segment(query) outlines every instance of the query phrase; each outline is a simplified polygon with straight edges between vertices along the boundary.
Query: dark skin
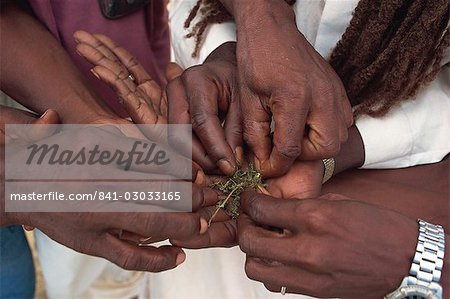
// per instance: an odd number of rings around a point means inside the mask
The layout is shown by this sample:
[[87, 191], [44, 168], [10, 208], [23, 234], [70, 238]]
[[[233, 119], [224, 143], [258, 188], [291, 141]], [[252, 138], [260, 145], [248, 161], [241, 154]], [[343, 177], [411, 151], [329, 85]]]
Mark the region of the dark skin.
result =
[[[49, 108], [57, 110], [63, 123], [81, 123], [106, 122], [107, 119], [112, 121], [122, 121], [98, 97], [94, 91], [87, 83], [83, 76], [70, 59], [66, 52], [48, 30], [32, 16], [22, 10], [11, 1], [2, 4], [0, 12], [0, 28], [2, 37], [0, 66], [2, 73], [0, 80], [1, 90], [31, 110], [42, 113]], [[73, 103], [77, 103], [77, 109], [73, 110]]]
[[[249, 191], [241, 197], [244, 213], [238, 220], [239, 243], [243, 251], [247, 253], [246, 272], [249, 277], [263, 282], [270, 291], [279, 292], [282, 285], [287, 287], [287, 292], [307, 294], [318, 297], [367, 298], [380, 298], [398, 287], [403, 277], [407, 275], [416, 246], [418, 225], [416, 219], [421, 218], [432, 223], [441, 224], [448, 233], [450, 227], [448, 174], [450, 164], [448, 158], [440, 163], [395, 170], [355, 170], [345, 172], [335, 177], [324, 186], [324, 192], [338, 192], [345, 195], [327, 194], [314, 199], [296, 200], [281, 200]], [[450, 257], [447, 253], [444, 259], [444, 264], [441, 283], [444, 289], [444, 298], [450, 284]], [[273, 225], [287, 229], [288, 233], [282, 235], [263, 229], [262, 225]], [[450, 247], [446, 242], [446, 253]], [[447, 233], [446, 240], [450, 237]]]
[[[43, 113], [48, 107], [58, 110], [61, 121], [65, 123], [109, 123], [130, 124], [130, 122], [114, 115], [86, 82], [82, 75], [74, 65], [62, 47], [45, 27], [11, 2], [2, 3], [1, 16], [1, 31], [2, 35], [1, 52], [1, 89], [20, 102], [35, 111]], [[175, 267], [184, 260], [184, 254], [180, 248], [172, 247], [146, 250], [143, 254], [137, 254], [144, 250], [134, 247], [138, 240], [150, 236], [158, 226], [161, 215], [139, 214], [124, 215], [123, 223], [118, 223], [119, 215], [107, 214], [67, 214], [63, 217], [55, 214], [28, 214], [4, 215], [2, 210], [2, 225], [21, 224], [38, 227], [55, 240], [79, 251], [107, 258], [121, 266], [130, 269], [153, 271], [160, 271]], [[205, 231], [205, 221], [200, 221], [199, 213], [185, 216], [168, 215], [166, 220], [172, 224], [164, 228], [158, 228], [151, 241], [173, 237], [184, 239]], [[131, 232], [120, 235], [128, 241], [122, 241], [118, 239], [118, 229], [127, 229]], [[203, 199], [202, 191], [197, 197], [201, 205], [215, 204]], [[139, 114], [131, 115], [136, 123], [148, 122], [139, 118]], [[56, 227], [67, 227], [67, 231], [54, 231]], [[137, 220], [140, 224], [132, 228], [127, 226]], [[116, 249], [107, 252], [103, 249], [112, 246]], [[195, 178], [202, 179], [201, 171]], [[201, 190], [194, 186], [194, 192]], [[72, 109], [75, 102], [77, 109]], [[181, 231], [179, 227], [187, 227]], [[128, 240], [135, 244], [129, 245]], [[170, 233], [176, 231], [175, 236]], [[12, 56], [16, 59], [7, 59]], [[167, 220], [174, 217], [173, 221]]]
[[[367, 298], [368, 294], [377, 299], [394, 290], [400, 283], [403, 277], [407, 275], [416, 244], [418, 226], [415, 219], [419, 217], [434, 223], [443, 224], [448, 230], [448, 183], [445, 179], [449, 164], [448, 159], [438, 164], [397, 170], [343, 172], [324, 185], [326, 192], [338, 192], [345, 195], [330, 194], [321, 196], [321, 182], [323, 174], [323, 165], [321, 161], [297, 161], [285, 175], [268, 181], [268, 190], [273, 194], [286, 200], [257, 193], [249, 190], [241, 197], [243, 213], [238, 220], [238, 225], [220, 213], [206, 234], [189, 240], [171, 240], [172, 244], [188, 248], [198, 248], [234, 245], [237, 239], [242, 250], [247, 254], [246, 271], [250, 278], [263, 282], [269, 290], [279, 293], [281, 286], [286, 286], [288, 292], [307, 294], [320, 297]], [[363, 142], [355, 126], [348, 129], [350, 137], [336, 157], [336, 174], [350, 168], [362, 165], [364, 158]], [[99, 76], [113, 87], [117, 84], [117, 74], [109, 70], [110, 80]], [[287, 233], [282, 234], [262, 228], [269, 226], [285, 228]], [[445, 266], [442, 281], [444, 287], [449, 279], [449, 266]], [[213, 210], [209, 209], [205, 215], [208, 220]], [[192, 76], [190, 83], [198, 77]], [[449, 256], [444, 263], [449, 264]], [[112, 51], [119, 51], [116, 46]], [[199, 74], [203, 68], [198, 67]]]
[[[193, 210], [198, 213], [13, 213], [4, 211], [4, 196], [1, 197], [1, 226], [16, 225], [20, 224], [29, 227], [37, 227], [54, 240], [80, 252], [105, 258], [115, 263], [125, 269], [157, 272], [174, 268], [185, 260], [185, 255], [182, 249], [176, 246], [163, 246], [158, 248], [150, 246], [143, 248], [136, 245], [151, 235], [154, 242], [168, 238], [189, 239], [205, 233], [207, 229], [207, 222], [202, 216], [202, 209], [214, 205], [217, 200], [217, 193], [208, 188], [204, 188], [193, 184]], [[51, 136], [54, 132], [40, 130], [33, 124], [55, 124], [59, 122], [58, 114], [54, 110], [49, 110], [39, 118], [32, 114], [10, 108], [3, 107], [0, 111], [2, 139], [1, 154], [4, 155], [4, 140], [11, 141], [15, 139], [26, 140], [33, 142]], [[4, 123], [30, 124], [30, 129], [26, 136], [21, 136], [5, 132]], [[1, 169], [2, 180], [0, 194], [4, 194], [4, 162], [2, 158]], [[113, 190], [114, 186], [105, 185], [98, 188], [104, 187]]]
[[[221, 1], [234, 18], [237, 29], [237, 76], [241, 109], [244, 116], [242, 128], [244, 140], [254, 154], [253, 162], [265, 177], [278, 176], [286, 173], [297, 158], [311, 160], [335, 156], [338, 152], [341, 144], [347, 139], [347, 129], [352, 123], [352, 115], [349, 103], [341, 81], [330, 66], [314, 49], [297, 29], [293, 10], [285, 3], [277, 0], [265, 1], [242, 1], [225, 0]], [[198, 117], [209, 119], [213, 128], [204, 132], [199, 138], [205, 144], [216, 144], [215, 149], [208, 149], [208, 153], [216, 159], [229, 161], [235, 167], [233, 155], [235, 144], [226, 145], [224, 134], [215, 134], [221, 130], [217, 117], [206, 113]], [[272, 116], [276, 124], [273, 139], [270, 135], [270, 125]], [[214, 96], [208, 102], [214, 101]]]

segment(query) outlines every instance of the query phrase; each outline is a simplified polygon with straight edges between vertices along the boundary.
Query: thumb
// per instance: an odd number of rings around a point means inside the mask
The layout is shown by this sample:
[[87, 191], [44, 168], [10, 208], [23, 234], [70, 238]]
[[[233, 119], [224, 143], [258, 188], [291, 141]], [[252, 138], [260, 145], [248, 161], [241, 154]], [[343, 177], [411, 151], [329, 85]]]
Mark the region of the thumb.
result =
[[25, 136], [23, 136], [26, 140], [32, 142], [40, 140], [48, 137], [53, 135], [57, 130], [59, 126], [52, 126], [60, 123], [60, 119], [58, 114], [55, 110], [49, 109], [42, 114], [40, 118], [31, 121], [27, 126], [27, 131]]

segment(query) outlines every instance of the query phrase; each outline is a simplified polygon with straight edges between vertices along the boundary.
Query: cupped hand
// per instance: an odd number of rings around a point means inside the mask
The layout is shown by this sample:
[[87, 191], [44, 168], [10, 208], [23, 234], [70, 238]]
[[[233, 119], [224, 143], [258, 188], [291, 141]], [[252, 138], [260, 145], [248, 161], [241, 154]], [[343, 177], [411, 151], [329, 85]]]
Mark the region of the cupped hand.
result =
[[[281, 287], [285, 285], [288, 293], [296, 293], [319, 297], [360, 298], [380, 298], [394, 290], [408, 272], [413, 256], [417, 238], [418, 225], [414, 220], [394, 211], [352, 200], [343, 196], [328, 194], [317, 199], [302, 200], [292, 199], [282, 200], [250, 191], [245, 191], [241, 197], [241, 206], [244, 212], [238, 219], [239, 245], [246, 254], [245, 270], [249, 278], [263, 282], [268, 289], [274, 292], [280, 292]], [[264, 229], [269, 225], [285, 229], [282, 234]]]

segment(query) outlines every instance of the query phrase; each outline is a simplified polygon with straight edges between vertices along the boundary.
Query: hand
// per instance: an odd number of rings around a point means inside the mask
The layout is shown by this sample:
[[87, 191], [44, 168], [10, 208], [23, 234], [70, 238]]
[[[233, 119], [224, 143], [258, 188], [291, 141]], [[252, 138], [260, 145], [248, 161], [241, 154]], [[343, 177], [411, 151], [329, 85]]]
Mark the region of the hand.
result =
[[[160, 87], [157, 83], [153, 81], [140, 63], [129, 52], [115, 44], [116, 43], [106, 36], [98, 34], [93, 34], [83, 31], [78, 31], [74, 33], [74, 37], [77, 42], [77, 52], [88, 61], [94, 65], [92, 72], [95, 76], [110, 86], [116, 93], [124, 107], [134, 122], [138, 124], [166, 124], [167, 120], [166, 116], [167, 112], [167, 100]], [[178, 73], [169, 73], [173, 76], [177, 76], [181, 71]]]
[[290, 168], [287, 173], [279, 177], [271, 178], [266, 180], [267, 185], [267, 189], [272, 196], [282, 198], [295, 198], [300, 199], [318, 197], [321, 192], [322, 182], [324, 170], [323, 162], [319, 159], [314, 161], [296, 161]]
[[[185, 248], [196, 249], [215, 247], [232, 247], [238, 244], [237, 233], [237, 221], [229, 217], [224, 210], [220, 210], [214, 217], [207, 231], [203, 234], [193, 238], [181, 240], [182, 239], [170, 239], [171, 244], [177, 246]], [[197, 212], [204, 219], [210, 219], [217, 209], [216, 206], [212, 206], [203, 208]]]
[[[87, 213], [15, 213], [11, 212], [5, 213], [2, 208], [1, 215], [1, 225], [23, 224], [29, 227], [37, 227], [54, 240], [77, 251], [106, 258], [126, 269], [158, 272], [172, 268], [183, 262], [185, 258], [183, 251], [175, 246], [165, 246], [158, 248], [147, 246], [138, 248], [137, 244], [151, 237], [152, 242], [172, 238], [183, 239], [196, 238], [207, 231], [207, 221], [198, 213], [99, 213], [95, 212]], [[209, 206], [214, 206], [218, 200], [217, 193], [210, 189], [192, 185], [193, 211], [198, 211]], [[115, 137], [102, 128], [94, 128], [101, 135], [94, 140], [104, 143], [109, 139], [118, 149], [126, 141], [133, 142], [130, 138], [124, 140], [120, 133]], [[55, 112], [49, 112], [36, 121], [31, 117], [25, 118], [26, 122], [51, 123], [55, 121]], [[116, 183], [111, 184], [99, 182], [95, 190], [119, 191]], [[87, 144], [89, 139], [83, 138], [82, 141], [77, 141], [72, 131], [67, 137], [80, 147]], [[57, 139], [61, 141], [67, 134], [63, 131], [44, 140]], [[108, 174], [120, 171], [116, 165], [109, 165]], [[4, 160], [2, 160], [1, 167], [2, 181], [4, 181]], [[6, 137], [10, 140], [19, 139], [20, 135]], [[5, 195], [4, 185], [2, 182], [0, 194]], [[138, 174], [139, 170], [135, 173], [132, 168], [127, 175]], [[20, 161], [24, 161], [21, 153], [17, 152]], [[0, 147], [0, 153], [3, 158], [4, 147]], [[2, 202], [0, 206], [3, 208], [5, 198], [1, 196]], [[34, 135], [32, 142], [37, 142], [34, 137], [43, 134]], [[143, 172], [142, 179], [149, 177]], [[42, 172], [48, 175], [48, 171]]]
[[[157, 272], [173, 268], [185, 261], [185, 254], [182, 249], [176, 246], [162, 246], [158, 248], [150, 245], [139, 247], [138, 243], [146, 241], [150, 235], [152, 243], [169, 238], [178, 238], [182, 239], [195, 238], [205, 233], [207, 229], [207, 222], [194, 213], [27, 213], [16, 219], [20, 223], [38, 228], [54, 240], [79, 252], [105, 258], [125, 269], [130, 270]], [[193, 186], [193, 195], [197, 203], [203, 201], [204, 197], [211, 196], [211, 194], [203, 195], [201, 188]], [[205, 198], [207, 202], [212, 199]], [[193, 208], [199, 209], [200, 205]]]
[[[317, 297], [362, 298], [380, 298], [398, 287], [402, 279], [408, 272], [417, 241], [418, 225], [414, 220], [393, 211], [352, 200], [343, 196], [328, 194], [317, 199], [299, 200], [294, 199], [282, 200], [250, 191], [245, 191], [241, 197], [241, 206], [244, 212], [238, 220], [239, 244], [247, 256], [245, 268], [247, 275], [252, 279], [263, 282], [268, 289], [274, 292], [279, 292], [282, 286], [288, 287], [286, 292], [304, 294]], [[262, 225], [284, 228], [283, 234], [263, 229]]]
[[[135, 58], [124, 49], [118, 46], [108, 37], [101, 35], [93, 35], [83, 31], [78, 31], [74, 34], [78, 42], [77, 51], [94, 65], [93, 72], [116, 92], [135, 122], [145, 124], [165, 119], [165, 113], [167, 105], [166, 94], [152, 81], [147, 73]], [[232, 72], [234, 67], [227, 66], [230, 60], [235, 60], [234, 53], [234, 44], [224, 46], [222, 51], [216, 51], [208, 57], [209, 63], [205, 66], [189, 69], [181, 75], [182, 71], [176, 64], [171, 64], [166, 72], [167, 78], [171, 82], [168, 87], [168, 93], [175, 98], [186, 88], [193, 93], [202, 89], [204, 83], [207, 87], [214, 88], [210, 85], [224, 77], [231, 80], [235, 77], [225, 74]], [[237, 244], [236, 221], [231, 219], [224, 213], [220, 212], [214, 219], [213, 223], [206, 233], [193, 238], [174, 238], [171, 242], [177, 246], [189, 248], [222, 247], [233, 246]], [[240, 115], [239, 110], [236, 106], [237, 100], [234, 105], [234, 118], [226, 122], [225, 133], [236, 144], [240, 144]], [[194, 139], [194, 149], [193, 154], [204, 167], [209, 165], [201, 162], [209, 161], [204, 149], [197, 139]], [[196, 213], [204, 219], [210, 219], [215, 209], [215, 201], [206, 205]], [[213, 89], [216, 93], [221, 95], [222, 106], [228, 109], [229, 98], [222, 94], [230, 92], [223, 86], [221, 91], [218, 86]], [[179, 105], [178, 101], [171, 100], [169, 107], [175, 107], [169, 111], [169, 116], [175, 118], [172, 123], [184, 123], [178, 119], [178, 113], [174, 113]], [[206, 187], [208, 179], [199, 168], [194, 177], [196, 183]], [[188, 83], [192, 80], [197, 80], [198, 86], [184, 86], [182, 78]], [[197, 71], [203, 74], [199, 81], [197, 76], [193, 76]], [[136, 83], [127, 76], [131, 73], [136, 79]], [[216, 168], [214, 164], [208, 162], [212, 169]], [[232, 56], [227, 62], [225, 55]], [[158, 111], [155, 107], [162, 106]]]
[[[314, 49], [297, 29], [292, 9], [286, 3], [277, 1], [259, 1], [258, 5], [242, 3], [235, 4], [232, 13], [236, 20], [238, 39], [236, 55], [237, 55], [242, 114], [245, 115], [243, 122], [243, 138], [255, 155], [255, 164], [262, 172], [265, 177], [282, 175], [287, 172], [292, 163], [299, 157], [303, 160], [315, 160], [334, 156], [339, 150], [340, 144], [347, 139], [347, 128], [352, 124], [352, 112], [342, 83], [332, 68]], [[273, 140], [270, 135], [272, 116], [275, 124]]]
[[[206, 171], [210, 172], [218, 167], [225, 175], [232, 175], [235, 171], [243, 156], [241, 125], [241, 114], [239, 102], [237, 98], [237, 82], [235, 48], [235, 43], [225, 43], [212, 52], [203, 64], [189, 68], [168, 84], [167, 91], [169, 103], [169, 110], [168, 119], [170, 123], [181, 124], [192, 124], [195, 134], [193, 138], [193, 159]], [[181, 143], [177, 139], [174, 143]]]

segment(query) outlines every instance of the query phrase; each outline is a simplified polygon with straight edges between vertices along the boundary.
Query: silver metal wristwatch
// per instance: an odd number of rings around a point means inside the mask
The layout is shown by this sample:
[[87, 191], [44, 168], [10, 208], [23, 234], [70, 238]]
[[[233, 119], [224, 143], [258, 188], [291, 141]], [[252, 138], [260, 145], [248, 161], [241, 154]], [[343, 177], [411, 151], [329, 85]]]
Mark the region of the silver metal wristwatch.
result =
[[393, 292], [385, 296], [385, 299], [423, 298], [432, 299], [442, 299], [442, 288], [439, 282], [441, 276], [444, 258], [445, 242], [445, 235], [443, 227], [439, 225], [434, 225], [419, 219], [419, 233], [417, 246], [413, 261], [410, 269], [409, 276], [404, 278], [399, 288]]

